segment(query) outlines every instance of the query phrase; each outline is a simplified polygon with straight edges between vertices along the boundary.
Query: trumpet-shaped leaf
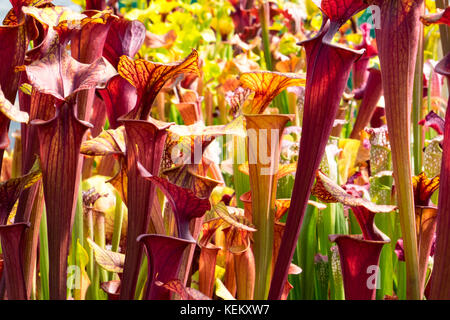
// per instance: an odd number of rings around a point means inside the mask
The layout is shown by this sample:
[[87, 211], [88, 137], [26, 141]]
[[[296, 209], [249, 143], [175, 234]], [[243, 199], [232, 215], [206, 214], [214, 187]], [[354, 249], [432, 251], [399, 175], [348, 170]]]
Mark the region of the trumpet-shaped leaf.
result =
[[15, 71], [15, 67], [22, 65], [24, 62], [26, 49], [28, 44], [27, 33], [24, 17], [15, 23], [11, 23], [8, 25], [0, 26], [0, 58], [2, 62], [0, 66], [0, 85], [6, 97], [13, 105], [16, 97], [16, 93], [18, 89], [20, 74]]
[[63, 30], [67, 29], [70, 30], [71, 50], [72, 57], [82, 63], [92, 63], [101, 57], [103, 52], [103, 48], [110, 26], [111, 20], [116, 19], [109, 10], [108, 10], [98, 12], [94, 11], [85, 11], [86, 17], [80, 20], [65, 20], [58, 24], [58, 29]]
[[16, 67], [24, 64], [26, 50], [30, 40], [35, 39], [32, 30], [35, 30], [34, 23], [26, 18], [21, 9], [23, 5], [28, 5], [25, 1], [11, 1], [13, 8], [8, 14], [3, 22], [4, 26], [0, 26], [0, 59], [2, 62], [0, 65], [0, 91], [2, 91], [0, 99], [3, 111], [0, 115], [0, 172], [3, 159], [3, 154], [9, 142], [8, 137], [10, 118], [4, 111], [14, 112], [14, 108], [11, 109], [8, 104], [4, 103], [5, 97], [13, 106], [15, 101], [20, 79], [20, 73], [16, 71]]
[[117, 75], [108, 80], [105, 88], [97, 89], [105, 103], [108, 119], [110, 123], [111, 128], [115, 129], [120, 126], [118, 119], [129, 112], [135, 107], [137, 99], [137, 95], [136, 90], [131, 84], [119, 75]]
[[254, 296], [254, 291], [256, 278], [255, 267], [255, 261], [253, 251], [251, 247], [251, 234], [257, 230], [247, 221], [243, 215], [243, 210], [239, 208], [227, 207], [221, 202], [214, 208], [216, 213], [223, 218], [224, 224], [230, 224], [223, 229], [225, 236], [225, 247], [227, 251], [227, 264], [226, 277], [227, 283], [231, 288], [236, 289], [236, 295], [238, 299], [248, 300], [252, 300]]
[[162, 235], [150, 234], [143, 234], [137, 238], [137, 241], [143, 244], [148, 258], [148, 268], [147, 285], [144, 294], [144, 299], [149, 300], [170, 300], [170, 291], [162, 286], [157, 286], [156, 281], [166, 283], [173, 279], [175, 279], [180, 267], [182, 257], [186, 248], [190, 245], [194, 245], [195, 241], [186, 240]]
[[[289, 282], [290, 281], [286, 281], [286, 283], [282, 293], [281, 300], [287, 300], [288, 296], [290, 292], [293, 287]], [[289, 268], [288, 275], [297, 275], [301, 273], [302, 271], [302, 269], [296, 265], [292, 264], [291, 264]]]
[[[433, 270], [433, 276], [431, 279], [431, 288], [430, 299], [450, 299], [450, 288], [449, 284], [450, 278], [450, 273], [448, 268], [448, 264], [450, 260], [449, 250], [450, 242], [450, 237], [448, 231], [448, 227], [450, 224], [450, 215], [448, 214], [450, 205], [447, 195], [450, 188], [450, 149], [448, 148], [450, 137], [450, 119], [449, 102], [447, 109], [445, 120], [444, 138], [443, 145], [444, 145], [442, 157], [440, 176], [440, 186], [438, 204], [436, 235], [436, 243], [435, 260]], [[444, 59], [439, 62], [435, 69], [438, 73], [443, 75], [450, 79], [450, 54], [447, 54]]]
[[145, 28], [144, 24], [137, 20], [131, 21], [121, 18], [112, 20], [103, 50], [103, 55], [114, 67], [118, 66], [120, 57], [123, 55], [130, 57], [134, 57], [139, 50], [143, 43], [145, 38]]
[[242, 252], [238, 253], [234, 255], [235, 270], [237, 270], [236, 275], [236, 295], [237, 299], [242, 300], [253, 300], [254, 294], [255, 278], [256, 280], [255, 269], [255, 262], [253, 252], [250, 247]]
[[227, 102], [230, 106], [230, 114], [234, 116], [236, 116], [239, 110], [243, 109], [244, 104], [250, 96], [252, 92], [252, 90], [248, 88], [244, 88], [240, 86], [233, 91], [231, 91], [227, 92], [225, 98]]
[[325, 23], [318, 35], [314, 38], [302, 43], [306, 50], [307, 62], [307, 76], [303, 122], [298, 168], [292, 193], [292, 199], [285, 230], [272, 281], [269, 297], [271, 299], [279, 299], [286, 281], [288, 269], [293, 256], [303, 217], [309, 198], [316, 171], [319, 167], [337, 112], [340, 100], [346, 84], [352, 64], [361, 56], [363, 52], [351, 50], [327, 43], [324, 38], [329, 29], [329, 23]]
[[[172, 124], [158, 121], [150, 117], [147, 121], [137, 120], [124, 120], [125, 129], [126, 157], [126, 177], [127, 187], [125, 188], [126, 192], [128, 211], [128, 218], [127, 239], [136, 239], [139, 235], [147, 233], [150, 225], [157, 225], [162, 219], [161, 215], [152, 210], [156, 193], [155, 184], [140, 177], [140, 167], [144, 168], [154, 175], [159, 173], [164, 146], [167, 135], [167, 128]], [[133, 299], [138, 274], [143, 252], [141, 247], [132, 240], [127, 242], [124, 270], [124, 277], [121, 290], [121, 299]], [[124, 183], [124, 167], [124, 165], [116, 177], [114, 185]]]
[[262, 114], [276, 96], [288, 87], [297, 86], [304, 86], [306, 82], [305, 78], [295, 74], [284, 74], [276, 72], [261, 71], [255, 72], [243, 73], [240, 77], [241, 86], [245, 89], [251, 89], [254, 93], [253, 101], [249, 105], [245, 106], [244, 105], [243, 114]]
[[325, 35], [330, 29], [329, 23], [325, 22], [324, 26], [316, 37], [301, 44], [306, 48], [307, 62], [307, 80], [305, 94], [303, 121], [298, 167], [296, 174], [289, 215], [286, 222], [286, 226], [271, 285], [269, 299], [280, 299], [286, 280], [289, 266], [293, 256], [305, 210], [309, 199], [310, 191], [314, 181], [315, 175], [324, 154], [326, 145], [338, 110], [340, 100], [345, 88], [352, 65], [362, 55], [363, 51], [355, 51], [328, 43], [324, 39]]
[[337, 244], [339, 251], [346, 300], [374, 300], [375, 298], [377, 283], [376, 283], [379, 270], [379, 260], [382, 248], [386, 244], [391, 241], [386, 237], [383, 241], [364, 240], [361, 235], [330, 235], [329, 239]]
[[185, 126], [183, 125], [174, 125], [169, 128], [169, 133], [166, 145], [164, 159], [164, 167], [169, 167], [173, 164], [177, 165], [186, 164], [197, 173], [206, 174], [207, 159], [206, 148], [213, 142], [216, 137], [221, 136], [227, 133], [225, 126], [205, 126], [199, 122], [192, 125]]
[[405, 252], [407, 276], [407, 298], [414, 299], [420, 299], [421, 295], [419, 285], [417, 248], [414, 221], [414, 201], [411, 181], [412, 173], [411, 165], [410, 138], [411, 116], [415, 67], [421, 26], [419, 19], [424, 6], [424, 1], [420, 0], [415, 1], [405, 0], [394, 1], [388, 0], [374, 0], [374, 4], [380, 6], [380, 29], [376, 29], [376, 36], [379, 55], [385, 103], [386, 117], [392, 153], [393, 174], [395, 181], [399, 211], [400, 222], [405, 248]]
[[104, 77], [106, 65], [101, 57], [92, 64], [84, 64], [79, 62], [70, 56], [60, 46], [56, 46], [53, 50], [49, 52], [47, 56], [27, 66], [23, 66], [21, 70], [25, 70], [29, 80], [34, 88], [41, 93], [51, 95], [60, 101], [71, 100], [74, 94], [82, 90], [95, 88]]
[[216, 263], [217, 255], [220, 250], [220, 248], [211, 244], [207, 244], [206, 246], [202, 246], [201, 248], [199, 260], [199, 290], [208, 297], [212, 299], [215, 276]]
[[[78, 22], [70, 21], [69, 28], [70, 29], [74, 28], [70, 35], [71, 43], [71, 56], [81, 63], [89, 64], [93, 63], [97, 60], [102, 57], [104, 45], [111, 25], [111, 21], [116, 19], [109, 10], [108, 10], [98, 12], [94, 11], [84, 11], [89, 16]], [[92, 116], [92, 110], [95, 98], [95, 88], [89, 88], [91, 89], [81, 91], [77, 96], [77, 114], [80, 119], [90, 120]]]
[[324, 14], [333, 22], [337, 22], [339, 24], [339, 28], [342, 25], [354, 15], [368, 6], [366, 2], [361, 0], [316, 0], [312, 2], [317, 4], [321, 9]]
[[49, 121], [33, 120], [31, 124], [37, 126], [40, 145], [40, 154], [44, 192], [48, 222], [49, 256], [50, 295], [52, 299], [65, 299], [67, 294], [66, 287], [66, 280], [67, 260], [71, 231], [75, 210], [76, 196], [78, 192], [79, 176], [79, 152], [83, 137], [90, 124], [77, 119], [71, 106], [66, 103], [57, 108], [55, 117]]
[[189, 222], [193, 219], [202, 217], [206, 212], [211, 209], [211, 206], [208, 198], [198, 198], [191, 190], [180, 187], [172, 183], [165, 179], [151, 175], [139, 162], [138, 169], [142, 177], [150, 181], [161, 189], [162, 192], [166, 195], [167, 199], [171, 206], [175, 215], [177, 221], [178, 237], [191, 241], [194, 240], [189, 229]]
[[150, 62], [142, 59], [134, 60], [126, 56], [121, 56], [118, 65], [118, 70], [120, 75], [136, 88], [138, 97], [135, 108], [124, 116], [128, 119], [137, 119], [146, 120], [150, 114], [151, 107], [157, 95], [167, 81], [181, 74], [190, 73], [199, 74], [198, 63], [198, 53], [194, 49], [191, 54], [183, 61], [169, 64], [162, 64]]
[[110, 280], [112, 281], [104, 282], [101, 285], [101, 289], [105, 292], [106, 292], [108, 296], [108, 300], [119, 300], [120, 294], [120, 289], [121, 281], [119, 280]]
[[253, 248], [255, 256], [256, 272], [255, 299], [265, 299], [268, 293], [271, 274], [273, 243], [273, 230], [277, 184], [276, 177], [281, 149], [281, 143], [282, 133], [286, 125], [293, 118], [289, 115], [245, 115], [248, 135], [247, 143], [248, 147], [250, 185], [252, 192], [252, 220], [257, 230], [254, 235], [255, 242]]

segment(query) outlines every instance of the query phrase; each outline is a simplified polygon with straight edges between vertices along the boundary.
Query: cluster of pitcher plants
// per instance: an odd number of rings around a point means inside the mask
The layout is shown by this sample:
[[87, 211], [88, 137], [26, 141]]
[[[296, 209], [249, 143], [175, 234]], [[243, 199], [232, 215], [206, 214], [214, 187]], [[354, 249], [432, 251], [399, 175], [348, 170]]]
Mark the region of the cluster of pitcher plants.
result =
[[112, 0], [74, 0], [80, 11], [52, 4], [52, 0], [10, 0], [11, 8], [0, 27], [0, 241], [0, 299], [15, 300], [133, 300], [235, 300], [321, 299], [325, 300], [450, 299], [450, 113], [446, 112], [450, 71], [450, 8], [444, 0], [320, 0], [273, 1], [259, 0], [138, 1], [134, 7]]

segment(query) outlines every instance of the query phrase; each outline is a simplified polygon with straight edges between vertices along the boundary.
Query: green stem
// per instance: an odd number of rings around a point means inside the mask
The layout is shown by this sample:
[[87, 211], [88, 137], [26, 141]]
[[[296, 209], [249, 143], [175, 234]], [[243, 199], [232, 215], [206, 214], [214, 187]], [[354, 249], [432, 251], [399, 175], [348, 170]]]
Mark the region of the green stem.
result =
[[[94, 213], [96, 218], [95, 221], [95, 227], [94, 232], [95, 242], [103, 249], [105, 249], [106, 244], [105, 229], [105, 216], [103, 212], [98, 212], [98, 211]], [[95, 264], [96, 268], [99, 269], [100, 277], [101, 282], [106, 282], [109, 280], [109, 276], [107, 271]]]
[[41, 284], [40, 293], [40, 300], [49, 300], [49, 274], [48, 276], [49, 268], [48, 246], [47, 227], [47, 220], [45, 208], [42, 213], [40, 228], [39, 238], [40, 244], [39, 256], [40, 278], [40, 286]]
[[80, 244], [83, 245], [84, 243], [83, 219], [82, 191], [81, 184], [80, 185], [79, 191], [78, 195], [76, 208], [73, 228], [72, 237], [72, 249], [74, 250], [74, 254], [72, 256], [72, 265], [76, 265], [76, 258], [77, 254], [76, 250], [77, 246], [77, 242], [79, 239]]
[[116, 202], [115, 211], [114, 222], [114, 226], [112, 242], [112, 251], [117, 252], [118, 252], [120, 243], [122, 225], [123, 221], [122, 199], [117, 191], [115, 191]]
[[148, 267], [147, 257], [144, 256], [142, 262], [141, 268], [140, 269], [136, 287], [135, 295], [135, 299], [139, 300], [143, 298], [142, 297], [144, 289], [145, 284], [147, 279]]
[[243, 156], [241, 155], [246, 155], [246, 139], [238, 136], [234, 136], [233, 139], [233, 179], [237, 202], [237, 206], [240, 208], [244, 208], [243, 202], [239, 199], [242, 195], [250, 190], [249, 177], [245, 174], [239, 171], [239, 165], [246, 161], [239, 158]]
[[298, 291], [297, 299], [304, 300], [312, 300], [314, 297], [314, 278], [310, 275], [314, 274], [314, 257], [317, 251], [317, 238], [316, 234], [317, 210], [314, 206], [308, 206], [306, 210], [304, 220], [301, 227], [300, 234], [296, 251], [297, 259], [295, 263], [302, 269], [302, 273], [296, 278], [298, 282], [297, 287], [294, 282], [294, 288], [299, 288]]
[[[89, 256], [89, 260], [87, 266], [87, 271], [89, 279], [91, 279], [91, 284], [88, 290], [88, 296], [94, 300], [98, 300], [98, 293], [99, 287], [98, 282], [95, 281], [95, 266], [94, 253], [92, 249], [86, 241], [84, 246]], [[94, 231], [93, 214], [92, 210], [88, 209], [85, 213], [85, 236], [93, 240], [94, 238]]]
[[272, 56], [270, 50], [269, 28], [270, 18], [269, 20], [270, 15], [269, 10], [270, 12], [269, 3], [270, 2], [262, 0], [260, 4], [259, 11], [260, 22], [261, 24], [262, 37], [264, 56], [267, 70], [273, 70]]
[[413, 142], [413, 147], [414, 169], [415, 175], [419, 175], [422, 170], [423, 156], [422, 150], [424, 145], [422, 127], [417, 123], [425, 116], [422, 114], [423, 88], [423, 71], [424, 57], [423, 46], [424, 42], [423, 35], [423, 25], [419, 36], [419, 40], [416, 63], [414, 77], [413, 99], [412, 112], [412, 118], [413, 134], [414, 139]]

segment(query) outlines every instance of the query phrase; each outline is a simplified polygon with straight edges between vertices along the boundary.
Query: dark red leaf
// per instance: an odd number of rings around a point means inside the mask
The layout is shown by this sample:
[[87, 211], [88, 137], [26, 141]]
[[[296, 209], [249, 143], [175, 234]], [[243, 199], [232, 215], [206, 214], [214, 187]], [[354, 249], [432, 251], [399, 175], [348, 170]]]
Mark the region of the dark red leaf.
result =
[[34, 88], [41, 93], [48, 94], [63, 102], [66, 99], [70, 100], [74, 94], [82, 90], [95, 88], [100, 81], [104, 79], [106, 65], [102, 57], [91, 64], [83, 64], [68, 55], [68, 53], [60, 46], [55, 46], [46, 56], [30, 65], [23, 67], [27, 74], [29, 80]]
[[[87, 11], [83, 12], [89, 17], [83, 19], [78, 23], [70, 22], [67, 27], [72, 30], [70, 35], [71, 43], [71, 55], [79, 62], [86, 64], [92, 64], [100, 58], [102, 57], [104, 45], [111, 25], [111, 21], [116, 19], [109, 10], [99, 12], [97, 11]], [[80, 119], [85, 120], [90, 120], [95, 93], [95, 88], [89, 88], [78, 93], [77, 98], [77, 114]]]
[[305, 210], [309, 199], [310, 191], [314, 181], [316, 171], [319, 167], [338, 110], [339, 104], [347, 82], [352, 65], [364, 53], [351, 50], [324, 42], [323, 39], [329, 28], [328, 22], [316, 37], [301, 44], [306, 48], [307, 60], [307, 79], [305, 97], [302, 132], [298, 165], [292, 194], [295, 195], [292, 200], [284, 234], [276, 264], [269, 294], [269, 299], [279, 299], [286, 281], [289, 266], [293, 256]]
[[137, 95], [136, 90], [131, 84], [119, 75], [116, 75], [110, 79], [107, 83], [106, 87], [98, 90], [104, 101], [106, 105], [107, 114], [108, 118], [111, 128], [115, 129], [120, 125], [117, 120], [118, 119], [129, 112], [135, 107], [137, 99]]
[[40, 146], [40, 155], [42, 171], [44, 193], [48, 224], [49, 254], [49, 271], [50, 299], [66, 299], [67, 291], [66, 287], [67, 259], [70, 241], [71, 228], [73, 222], [80, 178], [80, 146], [86, 131], [91, 125], [77, 119], [74, 113], [73, 106], [65, 103], [58, 107], [55, 117], [49, 121], [33, 120], [31, 124], [37, 127]]
[[103, 100], [97, 96], [94, 96], [92, 112], [91, 117], [89, 122], [93, 125], [93, 128], [90, 130], [92, 137], [97, 137], [102, 131], [105, 123], [106, 117], [106, 106]]
[[336, 23], [337, 26], [336, 31], [348, 20], [354, 15], [360, 11], [368, 7], [368, 5], [365, 1], [361, 0], [319, 0], [321, 1], [316, 1], [325, 15], [331, 20], [332, 24]]
[[25, 57], [25, 53], [28, 42], [27, 39], [25, 25], [25, 21], [22, 21], [20, 24], [12, 26], [0, 26], [0, 59], [2, 62], [0, 65], [0, 85], [5, 96], [12, 104], [14, 104], [20, 76], [20, 73], [16, 72], [15, 68], [18, 66], [23, 65]]
[[[125, 120], [124, 123], [126, 133], [125, 137], [126, 147], [126, 165], [128, 181], [127, 186], [128, 223], [127, 236], [128, 239], [135, 239], [140, 235], [148, 232], [148, 226], [152, 223], [154, 219], [162, 219], [162, 216], [152, 216], [154, 202], [153, 200], [156, 194], [155, 184], [142, 178], [139, 170], [138, 163], [152, 174], [156, 176], [159, 172], [164, 146], [167, 135], [167, 128], [172, 124], [159, 121], [149, 118], [149, 121], [135, 120]], [[141, 246], [140, 246], [132, 240], [127, 242], [126, 254], [121, 292], [121, 299], [133, 299], [143, 251]]]
[[106, 7], [106, 0], [86, 0], [86, 10], [96, 10], [100, 11], [105, 9]]
[[4, 264], [3, 276], [6, 280], [6, 288], [8, 300], [27, 300], [27, 292], [25, 284], [25, 280], [23, 270], [22, 253], [23, 255], [23, 238], [25, 230], [30, 225], [27, 223], [16, 223], [11, 225], [0, 225], [0, 234]]
[[121, 55], [125, 55], [133, 58], [139, 50], [143, 43], [145, 38], [145, 28], [144, 24], [137, 20], [131, 21], [121, 18], [111, 21], [109, 31], [103, 50], [103, 56], [117, 69]]
[[138, 237], [136, 241], [143, 243], [148, 259], [148, 270], [147, 285], [144, 294], [144, 300], [170, 300], [170, 291], [162, 286], [158, 286], [155, 282], [157, 281], [165, 283], [177, 277], [181, 262], [181, 260], [186, 248], [190, 245], [195, 245], [195, 241], [186, 240], [168, 236], [153, 234], [143, 234]]
[[198, 198], [191, 190], [180, 187], [172, 183], [165, 179], [152, 175], [140, 164], [138, 164], [138, 168], [142, 177], [151, 181], [160, 188], [166, 196], [174, 212], [177, 222], [178, 236], [183, 239], [194, 240], [189, 229], [189, 224], [192, 219], [202, 217], [207, 211], [211, 209], [211, 206], [208, 198]]
[[369, 123], [374, 113], [377, 106], [378, 102], [381, 97], [382, 93], [382, 89], [381, 74], [380, 70], [375, 69], [371, 67], [369, 74], [367, 82], [364, 93], [363, 99], [359, 108], [357, 117], [350, 136], [351, 139], [360, 139], [360, 133]]
[[384, 241], [375, 241], [363, 240], [361, 235], [330, 235], [329, 239], [337, 244], [339, 251], [346, 300], [374, 300], [377, 286], [375, 273], [380, 277], [379, 268], [379, 260], [382, 248], [386, 244], [390, 242], [389, 237]]
[[101, 289], [105, 292], [106, 292], [108, 296], [108, 300], [119, 300], [120, 293], [120, 289], [121, 281], [119, 280], [110, 280], [112, 281], [104, 282], [101, 285]]
[[[445, 118], [445, 122], [442, 160], [440, 176], [440, 186], [438, 204], [438, 218], [436, 230], [436, 248], [434, 260], [433, 275], [431, 279], [431, 290], [430, 299], [450, 299], [450, 270], [448, 267], [450, 260], [450, 233], [448, 232], [450, 224], [450, 198], [447, 196], [450, 191], [450, 148], [446, 147], [450, 144], [450, 99], [449, 101]], [[444, 59], [439, 62], [435, 69], [438, 73], [443, 75], [450, 79], [450, 54], [447, 54]]]

